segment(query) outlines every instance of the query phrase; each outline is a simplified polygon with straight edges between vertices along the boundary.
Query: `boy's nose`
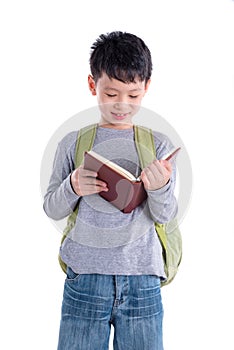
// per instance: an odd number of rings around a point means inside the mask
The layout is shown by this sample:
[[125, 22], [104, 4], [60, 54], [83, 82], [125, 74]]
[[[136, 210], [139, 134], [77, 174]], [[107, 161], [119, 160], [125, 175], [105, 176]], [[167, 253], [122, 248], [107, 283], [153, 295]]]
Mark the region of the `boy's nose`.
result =
[[127, 108], [129, 107], [129, 104], [125, 102], [119, 101], [115, 103], [114, 102], [114, 107], [115, 109], [121, 111], [119, 110], [123, 111], [128, 109]]

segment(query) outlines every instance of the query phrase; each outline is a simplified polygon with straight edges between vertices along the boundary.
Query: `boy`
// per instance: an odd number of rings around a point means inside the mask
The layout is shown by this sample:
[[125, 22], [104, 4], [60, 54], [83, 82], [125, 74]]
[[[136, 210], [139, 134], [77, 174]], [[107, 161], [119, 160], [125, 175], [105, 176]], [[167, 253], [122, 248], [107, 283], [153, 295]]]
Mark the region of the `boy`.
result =
[[[79, 210], [75, 226], [62, 244], [60, 251], [61, 258], [67, 266], [67, 277], [65, 281], [58, 350], [107, 350], [111, 324], [114, 328], [114, 350], [163, 350], [162, 330], [163, 310], [160, 289], [160, 281], [165, 278], [161, 248], [154, 226], [154, 222], [165, 223], [174, 218], [177, 212], [177, 203], [174, 195], [175, 179], [175, 170], [169, 161], [155, 160], [144, 169], [140, 169], [138, 157], [134, 141], [133, 117], [139, 109], [143, 98], [149, 87], [152, 69], [151, 53], [141, 38], [129, 33], [113, 32], [106, 35], [101, 35], [93, 45], [90, 60], [91, 73], [88, 77], [88, 85], [92, 95], [96, 96], [101, 114], [94, 142], [93, 150], [128, 170], [135, 175], [140, 175], [148, 196], [146, 201], [128, 214], [123, 213], [97, 194], [102, 191], [108, 191], [107, 184], [97, 178], [97, 173], [85, 169], [82, 165], [75, 170], [74, 158], [77, 136], [77, 132], [71, 132], [59, 143], [54, 162], [53, 170], [44, 203], [44, 209], [48, 216], [56, 220], [61, 219], [73, 212], [79, 202]], [[173, 147], [167, 137], [160, 133], [154, 131], [154, 141], [157, 152], [157, 158], [160, 159]]]

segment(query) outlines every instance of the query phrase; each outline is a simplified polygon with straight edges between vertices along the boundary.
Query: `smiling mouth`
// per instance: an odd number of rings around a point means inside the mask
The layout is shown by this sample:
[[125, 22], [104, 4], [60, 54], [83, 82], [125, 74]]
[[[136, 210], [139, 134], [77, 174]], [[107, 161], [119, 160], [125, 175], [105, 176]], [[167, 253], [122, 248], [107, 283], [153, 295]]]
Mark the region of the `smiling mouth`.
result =
[[116, 119], [120, 120], [124, 119], [129, 116], [129, 113], [115, 113], [111, 112], [112, 116]]

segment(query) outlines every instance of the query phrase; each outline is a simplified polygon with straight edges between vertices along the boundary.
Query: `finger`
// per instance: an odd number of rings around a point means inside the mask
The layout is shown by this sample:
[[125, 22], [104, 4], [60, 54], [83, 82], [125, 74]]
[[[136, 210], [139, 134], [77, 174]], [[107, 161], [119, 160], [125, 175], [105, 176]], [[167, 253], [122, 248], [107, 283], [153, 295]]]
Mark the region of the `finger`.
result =
[[156, 160], [151, 164], [152, 168], [152, 172], [162, 175], [163, 173], [164, 175], [165, 169], [162, 163], [160, 162], [162, 161]]
[[103, 181], [96, 178], [90, 177], [84, 177], [81, 182], [84, 185], [93, 185], [102, 187], [106, 188], [107, 187], [107, 183], [106, 183]]
[[145, 189], [149, 189], [150, 183], [147, 176], [145, 172], [145, 171], [144, 169], [141, 173], [141, 179], [144, 185]]
[[80, 167], [76, 169], [72, 172], [72, 178], [76, 181], [82, 181], [82, 178], [96, 178], [97, 174], [97, 173], [87, 170], [86, 170], [81, 167]]
[[158, 160], [156, 160], [152, 162], [149, 166], [145, 168], [147, 176], [152, 180], [158, 178], [158, 176], [162, 175], [162, 167], [159, 163]]
[[107, 192], [108, 190], [108, 188], [106, 187], [104, 187], [96, 185], [83, 185], [82, 188], [81, 192], [80, 190], [82, 196], [94, 194], [99, 193], [103, 191]]
[[159, 163], [159, 161], [155, 160], [157, 161], [152, 162], [149, 166], [144, 169], [143, 171], [147, 180], [145, 187], [146, 189], [153, 190], [163, 187], [168, 180], [169, 178], [169, 173], [165, 167]]
[[156, 189], [158, 186], [159, 181], [161, 182], [160, 180], [162, 177], [161, 173], [159, 172], [157, 168], [151, 165], [151, 166], [144, 169], [145, 176], [147, 181], [147, 189]]
[[152, 172], [158, 176], [160, 175], [164, 177], [172, 175], [171, 174], [172, 170], [172, 166], [170, 162], [165, 160], [156, 160], [152, 163], [150, 164], [150, 168]]
[[[146, 176], [149, 183], [150, 184], [154, 183], [157, 178], [158, 178], [159, 174], [156, 168], [153, 168], [152, 170], [152, 166], [151, 167], [147, 167], [145, 170], [144, 168], [144, 172]], [[152, 171], [153, 170], [155, 171]]]
[[96, 178], [98, 176], [97, 172], [96, 172], [89, 170], [83, 168], [83, 167], [79, 167], [81, 168], [78, 168], [78, 174], [83, 177], [91, 177]]
[[172, 171], [172, 165], [170, 161], [162, 160], [159, 161], [159, 162], [170, 174]]

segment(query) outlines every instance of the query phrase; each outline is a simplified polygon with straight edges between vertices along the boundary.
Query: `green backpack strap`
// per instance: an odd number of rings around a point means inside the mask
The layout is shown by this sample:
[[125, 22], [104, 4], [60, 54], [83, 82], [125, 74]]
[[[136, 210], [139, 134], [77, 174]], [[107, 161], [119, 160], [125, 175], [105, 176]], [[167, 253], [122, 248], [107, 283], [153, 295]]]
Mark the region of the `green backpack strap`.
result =
[[[156, 151], [153, 134], [152, 130], [148, 128], [141, 126], [135, 125], [134, 130], [135, 142], [138, 153], [141, 169], [145, 168], [148, 165], [156, 158]], [[167, 248], [167, 239], [165, 229], [165, 225], [163, 224], [155, 223], [155, 226], [161, 243], [164, 250], [164, 252]]]
[[80, 129], [76, 145], [75, 156], [75, 167], [78, 168], [83, 162], [84, 156], [84, 152], [87, 151], [91, 150], [93, 146], [96, 134], [97, 126], [97, 124], [92, 124]]
[[[95, 139], [97, 127], [97, 124], [93, 124], [91, 125], [90, 125], [80, 129], [78, 135], [75, 151], [75, 156], [74, 160], [75, 164], [75, 168], [78, 168], [83, 162], [84, 156], [84, 152], [87, 151], [91, 150], [92, 147]], [[77, 206], [74, 211], [70, 214], [67, 220], [67, 224], [63, 232], [63, 236], [61, 241], [61, 245], [62, 244], [68, 234], [72, 229], [75, 225], [76, 219], [78, 213], [78, 209], [79, 205], [77, 203]], [[61, 267], [64, 272], [66, 273], [67, 267], [65, 263], [64, 263], [59, 255], [58, 259]]]
[[182, 258], [182, 238], [179, 226], [176, 218], [175, 218], [164, 225], [162, 225], [155, 223], [156, 230], [158, 234], [161, 243], [164, 262], [164, 268], [167, 278], [167, 280], [161, 283], [162, 286], [166, 285], [172, 282], [176, 275]]
[[153, 134], [152, 130], [142, 126], [134, 125], [134, 131], [135, 143], [137, 150], [140, 163], [140, 165], [142, 169], [149, 165], [156, 157], [156, 151], [155, 147]]
[[[155, 222], [155, 228], [161, 244], [162, 248], [162, 254], [164, 262], [164, 268], [167, 278], [168, 279], [160, 284], [163, 286], [169, 284], [174, 278], [177, 272], [182, 256], [182, 240], [181, 235], [177, 221], [176, 218], [166, 224], [162, 224]], [[156, 152], [152, 130], [141, 126], [134, 126], [135, 141], [137, 149], [141, 167], [142, 169], [152, 162], [156, 157]]]

